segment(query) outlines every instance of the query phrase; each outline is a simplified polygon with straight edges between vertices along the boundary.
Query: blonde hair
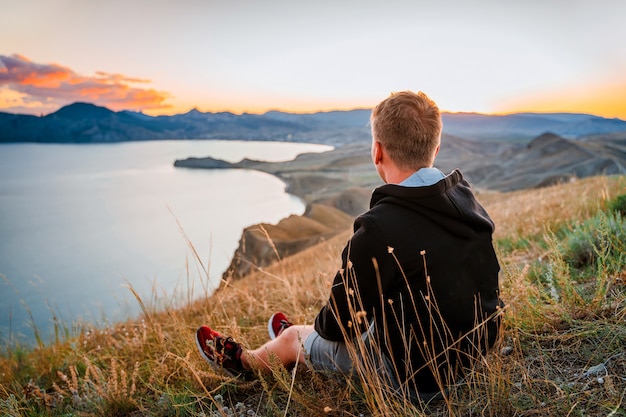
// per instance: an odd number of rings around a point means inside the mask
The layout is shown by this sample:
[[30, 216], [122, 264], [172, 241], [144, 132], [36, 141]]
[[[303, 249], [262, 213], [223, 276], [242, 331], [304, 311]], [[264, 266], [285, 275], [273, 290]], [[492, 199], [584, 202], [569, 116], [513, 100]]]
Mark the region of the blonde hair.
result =
[[391, 158], [399, 167], [413, 170], [432, 165], [436, 152], [441, 140], [442, 123], [438, 107], [427, 95], [421, 92], [404, 91], [393, 93], [377, 105], [372, 111], [370, 120], [373, 139], [380, 142]]

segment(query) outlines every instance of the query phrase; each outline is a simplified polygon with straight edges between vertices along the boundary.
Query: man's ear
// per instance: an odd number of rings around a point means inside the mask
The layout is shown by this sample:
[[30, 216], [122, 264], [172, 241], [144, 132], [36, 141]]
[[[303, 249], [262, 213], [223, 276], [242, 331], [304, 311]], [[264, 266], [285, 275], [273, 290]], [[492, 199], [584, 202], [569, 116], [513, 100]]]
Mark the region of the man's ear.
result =
[[373, 152], [374, 162], [376, 164], [380, 163], [383, 157], [383, 154], [382, 145], [379, 141], [375, 141], [373, 146], [374, 146]]
[[440, 145], [438, 145], [435, 151], [434, 156], [435, 158], [438, 154], [440, 149]]

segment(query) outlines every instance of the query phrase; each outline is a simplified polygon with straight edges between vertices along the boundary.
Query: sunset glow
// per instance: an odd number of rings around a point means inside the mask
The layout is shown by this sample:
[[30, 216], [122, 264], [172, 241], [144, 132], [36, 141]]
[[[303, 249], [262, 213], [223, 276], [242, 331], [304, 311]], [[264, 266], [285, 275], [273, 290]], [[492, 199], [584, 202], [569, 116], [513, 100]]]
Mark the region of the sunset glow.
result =
[[[185, 0], [175, 3], [139, 0], [128, 3], [115, 0], [99, 3], [64, 0], [23, 0], [2, 6], [9, 19], [0, 26], [0, 111], [19, 113], [46, 114], [72, 102], [86, 101], [115, 110], [130, 109], [153, 115], [183, 113], [192, 110], [261, 113], [271, 110], [309, 112], [372, 107], [394, 90], [422, 90], [431, 96], [444, 110], [459, 112], [506, 113], [521, 111], [588, 113], [608, 117], [626, 118], [626, 53], [626, 27], [621, 20], [626, 14], [626, 3], [609, 0], [560, 2], [508, 2], [447, 0], [438, 2], [391, 0], [382, 4], [351, 1], [296, 4], [281, 0], [262, 2], [200, 2]], [[36, 29], [24, 23], [37, 21]]]
[[520, 96], [510, 100], [510, 103], [503, 103], [502, 112], [524, 111], [524, 109], [540, 112], [560, 112], [587, 113], [604, 116], [604, 117], [626, 119], [626, 79], [618, 79], [613, 81], [609, 80], [602, 80], [598, 82], [572, 88], [567, 88], [524, 96]]

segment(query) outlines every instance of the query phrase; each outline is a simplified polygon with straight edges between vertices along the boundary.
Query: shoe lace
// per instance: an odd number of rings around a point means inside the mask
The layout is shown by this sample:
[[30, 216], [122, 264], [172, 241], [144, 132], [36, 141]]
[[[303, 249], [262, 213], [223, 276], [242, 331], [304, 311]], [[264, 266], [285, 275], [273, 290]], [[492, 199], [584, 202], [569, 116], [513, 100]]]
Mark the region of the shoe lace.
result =
[[222, 362], [225, 360], [236, 360], [237, 353], [239, 345], [232, 337], [216, 337], [216, 348], [215, 350], [220, 362]]

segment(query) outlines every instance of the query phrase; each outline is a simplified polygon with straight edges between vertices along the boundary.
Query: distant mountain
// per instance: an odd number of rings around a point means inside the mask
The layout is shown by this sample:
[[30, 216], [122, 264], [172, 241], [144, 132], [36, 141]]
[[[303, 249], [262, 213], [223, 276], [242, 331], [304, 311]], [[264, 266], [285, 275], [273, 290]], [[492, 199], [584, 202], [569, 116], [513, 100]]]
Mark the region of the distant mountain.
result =
[[77, 143], [116, 142], [154, 138], [163, 133], [162, 127], [151, 122], [153, 118], [144, 119], [130, 112], [114, 112], [108, 109], [87, 103], [74, 103], [46, 116], [38, 117], [23, 115], [13, 115], [5, 113], [0, 113], [0, 142], [30, 142], [53, 143]]
[[619, 119], [609, 119], [586, 114], [564, 113], [520, 113], [505, 115], [488, 115], [472, 113], [448, 113], [442, 115], [445, 133], [473, 140], [503, 141], [526, 142], [530, 139], [547, 132], [551, 132], [563, 137], [573, 139], [594, 134], [601, 134], [626, 131], [626, 121]]
[[[0, 142], [83, 143], [170, 139], [221, 139], [266, 140], [322, 143], [339, 146], [351, 143], [370, 143], [369, 110], [334, 111], [302, 114], [271, 111], [264, 114], [235, 114], [227, 112], [201, 112], [195, 109], [183, 114], [167, 116], [149, 116], [142, 113], [127, 111], [114, 112], [106, 108], [87, 103], [74, 103], [45, 116], [38, 116], [4, 113], [0, 112]], [[583, 114], [572, 114], [558, 113], [553, 114], [523, 113], [497, 116], [472, 113], [444, 113], [442, 117], [446, 134], [476, 141], [525, 143], [547, 131], [569, 139], [586, 136], [626, 131], [626, 121]]]

